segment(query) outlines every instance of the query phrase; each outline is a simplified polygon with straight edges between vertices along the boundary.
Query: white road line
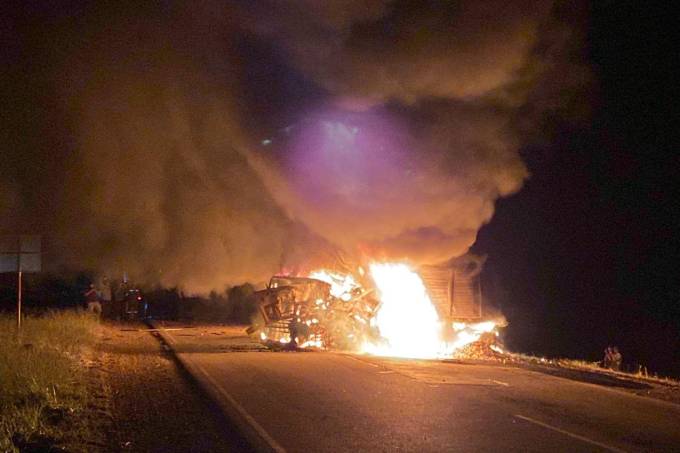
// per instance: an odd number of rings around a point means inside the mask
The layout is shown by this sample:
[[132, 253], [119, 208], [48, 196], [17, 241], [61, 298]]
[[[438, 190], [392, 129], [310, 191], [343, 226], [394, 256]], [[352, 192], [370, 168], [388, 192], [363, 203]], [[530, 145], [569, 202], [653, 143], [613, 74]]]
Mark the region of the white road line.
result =
[[509, 387], [510, 385], [511, 384], [502, 381], [494, 380], [492, 379], [491, 381], [496, 384], [505, 386]]
[[198, 363], [194, 362], [193, 363], [202, 373], [205, 377], [236, 410], [239, 414], [258, 434], [269, 446], [274, 451], [278, 453], [285, 453], [286, 451], [247, 411]]
[[519, 414], [515, 414], [514, 417], [521, 419], [548, 429], [585, 442], [599, 447], [605, 450], [613, 452], [622, 453], [626, 453], [625, 450], [620, 449], [582, 436], [553, 426], [537, 420]]
[[[227, 391], [205, 370], [203, 366], [191, 359], [185, 355], [184, 360], [189, 361], [195, 368], [199, 370], [210, 383], [232, 406], [238, 413], [240, 417], [247, 422], [268, 445], [272, 450], [278, 453], [286, 453], [286, 450], [253, 418]], [[171, 342], [176, 344], [176, 340], [166, 330], [166, 334]]]
[[[213, 386], [232, 406], [239, 414], [258, 434], [269, 446], [272, 450], [278, 453], [286, 453], [286, 450], [249, 414], [201, 365], [185, 356], [185, 360], [191, 361], [194, 367], [196, 367]], [[553, 426], [520, 414], [514, 414], [515, 417], [559, 433], [599, 447], [605, 450], [620, 453], [626, 453], [626, 451], [585, 437]], [[350, 358], [374, 367], [379, 367], [381, 366], [347, 355]], [[166, 329], [163, 329], [171, 343], [177, 344], [176, 341]], [[493, 380], [494, 383], [509, 386], [507, 383]], [[391, 371], [384, 371], [379, 374], [388, 373]], [[431, 385], [431, 387], [439, 387], [436, 385]]]

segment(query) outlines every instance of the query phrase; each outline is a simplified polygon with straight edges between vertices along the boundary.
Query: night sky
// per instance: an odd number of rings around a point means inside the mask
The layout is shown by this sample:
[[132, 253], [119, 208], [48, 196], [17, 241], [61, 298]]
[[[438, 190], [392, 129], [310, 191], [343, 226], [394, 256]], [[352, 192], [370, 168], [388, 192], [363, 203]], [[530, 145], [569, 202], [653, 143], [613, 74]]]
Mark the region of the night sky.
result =
[[[184, 286], [200, 292], [245, 280], [258, 282], [285, 266], [304, 266], [304, 256], [322, 263], [326, 250], [340, 248], [352, 256], [369, 255], [429, 262], [471, 251], [489, 256], [483, 275], [484, 293], [509, 318], [505, 338], [512, 350], [597, 360], [607, 344], [619, 345], [626, 362], [647, 364], [651, 370], [680, 375], [680, 293], [677, 191], [678, 154], [674, 151], [677, 83], [669, 71], [673, 59], [671, 12], [622, 6], [620, 2], [517, 2], [500, 10], [496, 2], [309, 2], [209, 2], [195, 10], [174, 2], [117, 2], [89, 4], [74, 2], [2, 3], [2, 139], [0, 177], [0, 231], [43, 233], [54, 269], [125, 269], [151, 282]], [[330, 163], [310, 148], [339, 155]]]
[[475, 249], [490, 254], [486, 269], [487, 290], [496, 295], [513, 326], [507, 330], [507, 341], [521, 349], [560, 356], [583, 356], [595, 361], [606, 344], [619, 345], [628, 360], [677, 375], [680, 371], [680, 284], [678, 270], [678, 172], [680, 161], [677, 151], [676, 104], [678, 89], [670, 70], [674, 55], [668, 11], [627, 7], [615, 2], [595, 2], [588, 27], [587, 56], [598, 83], [592, 118], [581, 128], [557, 130], [549, 146], [526, 149], [523, 154], [533, 176], [519, 194], [498, 203], [494, 220], [481, 230]]

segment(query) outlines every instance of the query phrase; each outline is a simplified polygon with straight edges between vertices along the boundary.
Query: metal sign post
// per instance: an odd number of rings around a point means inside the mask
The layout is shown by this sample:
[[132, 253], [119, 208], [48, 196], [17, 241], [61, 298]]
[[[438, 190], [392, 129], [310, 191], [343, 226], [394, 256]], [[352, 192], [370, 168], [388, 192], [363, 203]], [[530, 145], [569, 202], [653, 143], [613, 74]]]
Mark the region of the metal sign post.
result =
[[22, 302], [23, 282], [22, 280], [24, 272], [41, 272], [41, 240], [40, 236], [30, 235], [14, 235], [12, 236], [0, 236], [0, 272], [17, 272], [17, 331], [20, 330], [22, 317]]
[[21, 317], [22, 295], [22, 273], [21, 268], [19, 268], [18, 275], [18, 279], [17, 302], [17, 329], [21, 329]]

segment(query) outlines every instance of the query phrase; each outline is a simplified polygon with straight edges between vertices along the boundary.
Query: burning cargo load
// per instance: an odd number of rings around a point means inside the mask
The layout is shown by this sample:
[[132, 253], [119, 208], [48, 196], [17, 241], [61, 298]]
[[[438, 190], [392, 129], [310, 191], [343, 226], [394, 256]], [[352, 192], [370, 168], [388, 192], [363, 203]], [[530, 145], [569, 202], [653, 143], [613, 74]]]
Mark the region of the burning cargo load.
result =
[[[338, 286], [318, 278], [283, 276], [273, 276], [266, 289], [255, 293], [255, 299], [259, 312], [259, 319], [249, 330], [250, 334], [258, 330], [262, 341], [272, 341], [293, 346], [357, 350], [366, 335], [370, 335], [369, 323], [375, 312], [378, 302], [373, 298], [367, 297], [369, 292], [358, 286], [339, 293]], [[336, 274], [324, 273], [326, 280], [337, 278]]]
[[483, 318], [483, 311], [479, 273], [484, 260], [469, 256], [443, 267], [422, 267], [415, 271], [403, 263], [371, 263], [366, 273], [360, 266], [356, 275], [319, 270], [305, 277], [287, 276], [274, 276], [266, 289], [254, 293], [259, 316], [248, 331], [270, 345], [285, 345], [290, 348], [309, 347], [350, 351], [385, 356], [432, 359], [465, 355], [480, 358], [485, 355], [493, 355], [501, 322]]

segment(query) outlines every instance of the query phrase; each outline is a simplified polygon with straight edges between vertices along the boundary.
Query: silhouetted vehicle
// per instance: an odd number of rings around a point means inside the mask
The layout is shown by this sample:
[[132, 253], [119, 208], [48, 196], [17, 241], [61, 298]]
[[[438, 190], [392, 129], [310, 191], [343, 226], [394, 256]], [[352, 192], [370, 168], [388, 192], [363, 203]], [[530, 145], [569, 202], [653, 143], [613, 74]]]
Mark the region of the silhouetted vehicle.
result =
[[148, 304], [146, 300], [139, 289], [135, 288], [125, 290], [121, 306], [122, 310], [122, 318], [127, 320], [144, 319], [148, 317]]

